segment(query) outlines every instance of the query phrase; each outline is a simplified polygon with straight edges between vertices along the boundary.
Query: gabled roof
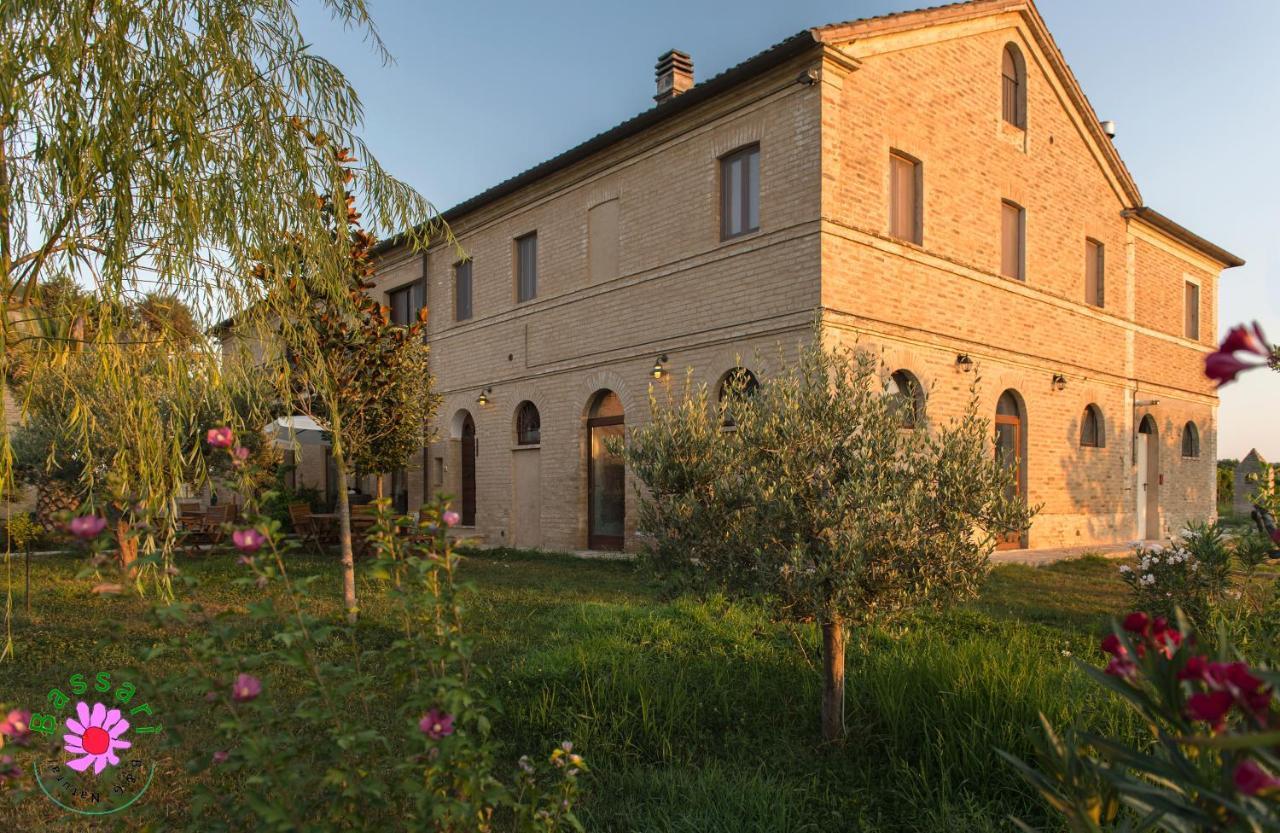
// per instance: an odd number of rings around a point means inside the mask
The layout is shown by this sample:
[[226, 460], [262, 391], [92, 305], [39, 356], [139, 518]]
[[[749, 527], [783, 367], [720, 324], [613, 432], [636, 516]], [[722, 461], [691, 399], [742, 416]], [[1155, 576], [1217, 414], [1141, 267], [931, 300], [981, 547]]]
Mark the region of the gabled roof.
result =
[[[1127, 202], [1125, 216], [1137, 216], [1194, 249], [1230, 267], [1244, 264], [1243, 260], [1146, 207], [1135, 182], [1050, 33], [1032, 0], [968, 0], [830, 24], [806, 29], [674, 97], [643, 112], [444, 211], [441, 218], [451, 223], [471, 212], [583, 160], [600, 151], [694, 107], [737, 85], [815, 49], [853, 42], [860, 38], [955, 22], [1013, 11], [1021, 12], [1038, 45], [1050, 61], [1073, 104], [1079, 109], [1084, 125], [1118, 182]], [[400, 234], [379, 242], [372, 251], [376, 257], [402, 242]]]

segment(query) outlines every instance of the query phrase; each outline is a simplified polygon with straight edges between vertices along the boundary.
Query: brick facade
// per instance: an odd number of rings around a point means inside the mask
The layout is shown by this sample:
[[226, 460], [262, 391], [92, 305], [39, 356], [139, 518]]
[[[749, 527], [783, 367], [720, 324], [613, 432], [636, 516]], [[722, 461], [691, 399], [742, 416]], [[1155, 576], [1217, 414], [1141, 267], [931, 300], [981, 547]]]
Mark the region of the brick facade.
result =
[[[736, 364], [762, 374], [820, 318], [829, 340], [880, 349], [890, 370], [908, 369], [928, 388], [928, 419], [944, 421], [960, 413], [975, 382], [982, 409], [992, 415], [1002, 391], [1014, 390], [1022, 410], [1027, 498], [1042, 507], [1024, 544], [1033, 548], [1101, 544], [1143, 537], [1137, 519], [1139, 422], [1153, 417], [1151, 484], [1159, 508], [1148, 531], [1166, 535], [1214, 513], [1217, 397], [1200, 370], [1216, 332], [1218, 273], [1236, 260], [1196, 236], [1147, 216], [1131, 180], [1030, 3], [1009, 0], [983, 1], [809, 30], [813, 44], [690, 106], [677, 108], [603, 147], [448, 215], [458, 246], [434, 246], [426, 254], [385, 249], [374, 293], [425, 282], [433, 369], [442, 399], [433, 444], [409, 471], [410, 506], [432, 492], [461, 493], [462, 429], [467, 413], [475, 423], [476, 533], [493, 545], [533, 540], [553, 550], [588, 546], [588, 407], [599, 390], [617, 392], [630, 427], [647, 419], [649, 393], [678, 395], [686, 375], [713, 386]], [[719, 157], [753, 143], [759, 146], [759, 231], [721, 241]], [[889, 152], [920, 160], [923, 244], [895, 240], [889, 230]], [[1025, 208], [1025, 281], [1000, 276], [1001, 204], [1006, 198]], [[1001, 118], [1001, 59], [1011, 42], [1025, 63], [1026, 129]], [[536, 528], [515, 528], [517, 459], [533, 453], [540, 490]], [[537, 231], [538, 296], [516, 303], [514, 239]], [[1105, 297], [1101, 307], [1085, 303], [1085, 238], [1103, 244]], [[473, 317], [455, 322], [454, 265], [463, 253], [472, 260]], [[537, 447], [516, 449], [515, 412], [524, 400], [538, 406], [542, 432]], [[1184, 338], [1184, 282], [1200, 286], [1200, 339]], [[1102, 447], [1081, 447], [1081, 418], [1090, 403], [1104, 418]], [[1189, 421], [1197, 427], [1199, 456], [1182, 456], [1182, 432]], [[593, 260], [590, 227], [618, 230]], [[634, 484], [626, 495], [627, 546], [634, 546]], [[588, 226], [590, 209], [613, 199], [607, 224]], [[666, 376], [655, 385], [651, 367], [664, 354]], [[967, 373], [955, 361], [962, 353], [974, 361]]]

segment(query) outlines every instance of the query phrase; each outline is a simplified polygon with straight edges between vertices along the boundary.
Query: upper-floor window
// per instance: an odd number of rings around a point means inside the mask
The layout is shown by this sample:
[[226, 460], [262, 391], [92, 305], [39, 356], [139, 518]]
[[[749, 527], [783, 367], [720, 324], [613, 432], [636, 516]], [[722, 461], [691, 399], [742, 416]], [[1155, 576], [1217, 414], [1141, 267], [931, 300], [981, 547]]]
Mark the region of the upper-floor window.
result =
[[1198, 340], [1200, 336], [1200, 285], [1189, 280], [1184, 282], [1184, 334], [1186, 338]]
[[890, 153], [890, 233], [895, 237], [920, 245], [922, 244], [922, 213], [920, 209], [922, 190], [922, 171], [920, 162], [899, 152], [895, 151]]
[[1085, 299], [1088, 304], [1100, 307], [1104, 306], [1105, 293], [1104, 280], [1104, 245], [1096, 240], [1086, 239], [1085, 276]]
[[537, 232], [531, 232], [515, 239], [517, 302], [523, 302], [535, 299], [537, 292]]
[[424, 297], [423, 284], [419, 281], [412, 283], [389, 292], [388, 297], [392, 323], [401, 326], [407, 326], [417, 321], [419, 312], [424, 307]]
[[720, 164], [721, 216], [721, 230], [722, 240], [759, 230], [760, 145], [753, 145], [733, 152], [721, 158]]
[[1002, 59], [1002, 117], [1005, 122], [1020, 128], [1026, 128], [1026, 78], [1025, 63], [1020, 51], [1016, 45], [1009, 43], [1004, 47]]
[[473, 314], [473, 300], [472, 261], [468, 260], [458, 261], [454, 266], [455, 321], [462, 321], [470, 319]]
[[1104, 447], [1105, 441], [1104, 424], [1100, 409], [1094, 404], [1088, 404], [1083, 412], [1081, 424], [1080, 445], [1084, 447]]
[[1005, 276], [1025, 281], [1025, 211], [1021, 206], [1008, 200], [1002, 200], [1001, 259], [1001, 273]]
[[1193, 421], [1185, 424], [1182, 434], [1181, 451], [1183, 457], [1188, 458], [1198, 458], [1200, 455], [1200, 441], [1197, 428]]

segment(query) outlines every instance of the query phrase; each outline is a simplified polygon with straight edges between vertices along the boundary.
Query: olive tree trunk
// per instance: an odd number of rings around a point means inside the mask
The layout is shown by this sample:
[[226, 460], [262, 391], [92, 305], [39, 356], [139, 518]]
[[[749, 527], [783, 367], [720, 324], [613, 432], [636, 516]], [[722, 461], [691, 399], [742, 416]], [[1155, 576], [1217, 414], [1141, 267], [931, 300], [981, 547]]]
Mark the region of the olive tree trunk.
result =
[[845, 625], [840, 615], [832, 615], [830, 620], [822, 623], [824, 679], [821, 713], [823, 739], [827, 742], [839, 742], [845, 737], [844, 712], [845, 668], [845, 652], [846, 636]]

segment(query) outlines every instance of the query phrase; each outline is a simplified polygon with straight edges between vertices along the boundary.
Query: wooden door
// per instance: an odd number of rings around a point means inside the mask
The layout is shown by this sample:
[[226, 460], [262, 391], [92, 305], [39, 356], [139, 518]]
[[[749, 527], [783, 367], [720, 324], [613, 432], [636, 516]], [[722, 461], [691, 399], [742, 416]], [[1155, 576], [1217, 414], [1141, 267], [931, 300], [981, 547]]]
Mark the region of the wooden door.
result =
[[477, 501], [476, 492], [476, 432], [473, 418], [468, 414], [464, 421], [461, 442], [461, 498], [462, 502], [461, 525], [470, 527], [475, 526]]
[[[1012, 470], [1014, 479], [1011, 489], [1011, 495], [1017, 495], [1025, 498], [1022, 465], [1022, 419], [1018, 416], [998, 413], [995, 418], [996, 438], [995, 448], [996, 460]], [[997, 545], [997, 549], [1016, 549], [1023, 546], [1023, 534], [1020, 530], [1003, 535]]]

